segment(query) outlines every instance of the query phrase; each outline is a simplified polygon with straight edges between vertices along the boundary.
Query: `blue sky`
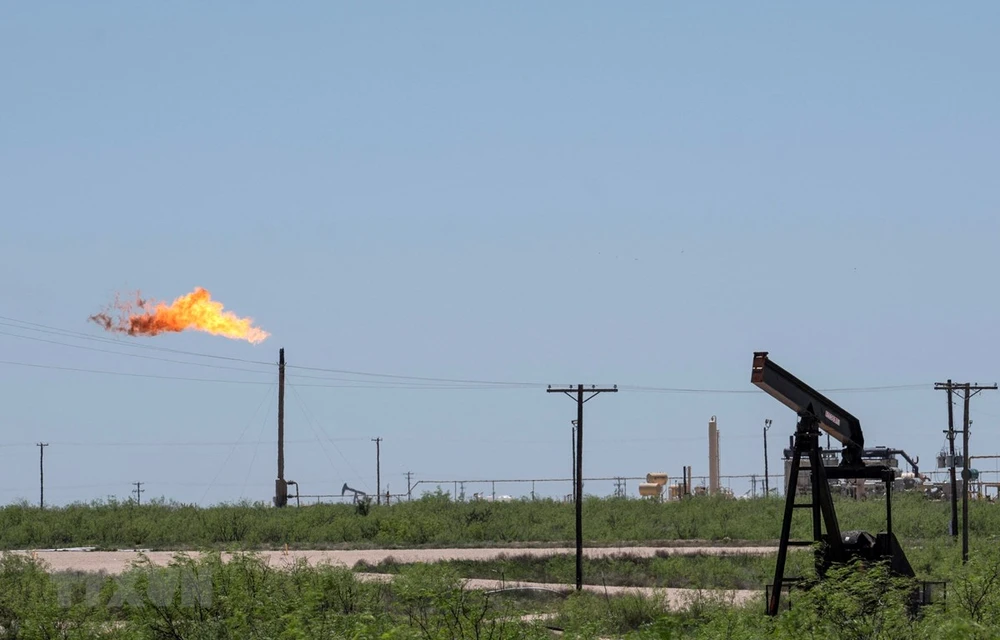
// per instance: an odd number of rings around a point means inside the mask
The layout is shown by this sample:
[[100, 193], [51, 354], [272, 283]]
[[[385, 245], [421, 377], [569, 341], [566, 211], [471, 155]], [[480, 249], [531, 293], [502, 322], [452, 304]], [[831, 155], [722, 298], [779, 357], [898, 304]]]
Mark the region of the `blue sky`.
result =
[[[53, 504], [129, 493], [131, 481], [145, 481], [145, 495], [206, 502], [271, 498], [275, 471], [273, 366], [283, 346], [290, 365], [424, 377], [725, 390], [741, 393], [617, 393], [587, 403], [585, 472], [590, 477], [707, 470], [707, 420], [719, 416], [723, 474], [762, 473], [761, 425], [771, 417], [772, 470], [780, 468], [780, 449], [794, 429], [795, 415], [748, 383], [753, 351], [760, 350], [819, 389], [924, 384], [923, 389], [830, 394], [861, 419], [869, 444], [905, 448], [929, 471], [944, 439], [946, 400], [933, 381], [997, 381], [995, 259], [1000, 92], [995, 69], [1000, 8], [993, 3], [872, 5], [609, 3], [359, 5], [302, 2], [293, 8], [259, 4], [9, 3], [0, 10], [0, 176], [0, 270], [0, 360], [84, 371], [0, 364], [0, 501], [38, 498], [38, 441], [46, 441], [46, 500]], [[571, 401], [536, 388], [420, 389], [332, 380], [362, 377], [289, 368], [287, 474], [309, 494], [375, 487], [374, 436], [382, 436], [382, 480], [394, 493], [405, 488], [405, 471], [420, 479], [569, 477]], [[85, 320], [119, 292], [134, 289], [168, 301], [198, 286], [273, 334], [260, 346], [195, 333], [115, 340]], [[973, 454], [1000, 450], [1000, 392], [985, 392], [973, 400]], [[246, 363], [159, 351], [148, 346], [250, 361]], [[77, 334], [33, 332], [23, 322], [35, 323]], [[587, 485], [594, 493], [611, 493], [611, 482]]]

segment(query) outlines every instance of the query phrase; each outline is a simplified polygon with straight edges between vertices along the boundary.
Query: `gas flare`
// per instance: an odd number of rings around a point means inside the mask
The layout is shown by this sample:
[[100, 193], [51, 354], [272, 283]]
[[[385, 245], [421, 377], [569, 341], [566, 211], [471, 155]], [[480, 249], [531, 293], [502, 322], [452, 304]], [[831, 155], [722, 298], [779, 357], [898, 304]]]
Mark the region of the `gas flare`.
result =
[[198, 286], [193, 292], [177, 298], [171, 304], [143, 299], [140, 293], [136, 292], [134, 301], [123, 301], [116, 295], [115, 301], [102, 312], [88, 318], [109, 331], [135, 336], [139, 335], [154, 336], [164, 332], [180, 332], [190, 329], [234, 339], [243, 339], [255, 345], [263, 341], [271, 334], [253, 326], [252, 318], [241, 318], [229, 311], [225, 311], [222, 303], [212, 300], [210, 292]]

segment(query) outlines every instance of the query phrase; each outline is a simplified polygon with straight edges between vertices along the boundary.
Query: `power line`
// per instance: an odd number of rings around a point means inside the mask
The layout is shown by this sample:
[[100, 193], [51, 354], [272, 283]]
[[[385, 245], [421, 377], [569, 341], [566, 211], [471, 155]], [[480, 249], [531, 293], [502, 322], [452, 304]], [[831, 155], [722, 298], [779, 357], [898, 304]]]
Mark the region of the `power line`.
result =
[[240, 384], [267, 385], [272, 383], [266, 381], [233, 380], [213, 378], [196, 378], [181, 376], [171, 376], [155, 374], [146, 374], [130, 372], [113, 371], [51, 365], [13, 361], [0, 360], [0, 364], [4, 365], [74, 372], [121, 376], [128, 377], [159, 379], [198, 382], [212, 382], [217, 383]]
[[[271, 367], [274, 363], [222, 356], [134, 343], [126, 343], [109, 338], [92, 336], [79, 332], [66, 330], [7, 317], [0, 315], [0, 319], [18, 323], [0, 322], [0, 325], [25, 330], [112, 344], [126, 347], [150, 349], [198, 357], [213, 358]], [[320, 372], [390, 378], [400, 380], [446, 382], [465, 385], [473, 384], [495, 386], [511, 385], [520, 387], [531, 386], [540, 386], [540, 383], [502, 382], [433, 378], [353, 371], [288, 364], [287, 367]], [[119, 355], [176, 363], [258, 373], [271, 373], [267, 371], [168, 359], [96, 348], [0, 331], [3, 335], [64, 346], [102, 352]], [[362, 380], [354, 380], [324, 376], [299, 375], [298, 377], [322, 380], [353, 382], [367, 382]], [[451, 386], [446, 387], [425, 385], [429, 388], [456, 388]], [[366, 381], [370, 384], [389, 384], [376, 381]], [[418, 381], [404, 384], [418, 386]]]
[[[134, 442], [107, 441], [79, 442], [53, 441], [52, 444], [71, 447], [97, 447], [101, 448], [112, 447], [192, 447], [227, 446], [255, 446], [263, 444], [273, 444], [274, 440], [251, 440], [245, 441], [239, 440], [237, 441], [213, 441], [155, 442], [151, 441], [145, 442], [138, 441]], [[286, 443], [305, 444], [312, 444], [316, 440], [286, 440]], [[11, 444], [0, 444], [0, 446], [31, 446], [30, 443], [13, 443]], [[360, 441], [366, 438], [351, 438], [345, 440]]]
[[130, 353], [74, 344], [32, 336], [28, 336], [0, 330], [0, 335], [2, 335], [73, 348], [116, 355], [157, 361], [218, 369], [230, 370], [262, 374], [271, 373], [268, 371], [205, 363], [186, 361], [141, 354]]
[[501, 386], [496, 386], [485, 384], [469, 384], [463, 385], [457, 384], [396, 381], [362, 380], [296, 374], [294, 379], [306, 379], [353, 383], [345, 385], [331, 385], [312, 383], [296, 383], [302, 387], [326, 387], [372, 389], [413, 389], [422, 390], [426, 389], [461, 390], [496, 390], [500, 389], [513, 390], [521, 390], [533, 387], [525, 386], [521, 387]]
[[[757, 394], [762, 392], [758, 389], [728, 389], [706, 388], [681, 388], [634, 386], [623, 385], [618, 388], [623, 391], [644, 392], [706, 394]], [[823, 393], [839, 393], [915, 390], [924, 390], [932, 388], [932, 384], [926, 384], [887, 385], [867, 387], [840, 388], [820, 389]]]
[[313, 431], [321, 445], [321, 449], [329, 461], [331, 470], [335, 468], [333, 461], [327, 452], [319, 436], [320, 432], [326, 438], [344, 461], [348, 468], [352, 471], [363, 486], [370, 491], [370, 487], [364, 477], [357, 470], [334, 442], [334, 439], [330, 438], [321, 424], [316, 420], [311, 412], [306, 406], [295, 386], [288, 385], [306, 420], [307, 424]]
[[[14, 361], [0, 360], [0, 365], [17, 366], [41, 369], [140, 378], [172, 380], [194, 382], [208, 382], [230, 384], [268, 385], [272, 382], [257, 380], [239, 380], [216, 378], [202, 378], [183, 376], [176, 376], [94, 369]], [[354, 385], [350, 384], [307, 384], [297, 384], [301, 387], [355, 389], [407, 389], [426, 390], [439, 389], [448, 390], [471, 389], [495, 389], [495, 387], [443, 386], [428, 386], [407, 385], [398, 383], [379, 384], [375, 383]], [[196, 365], [200, 363], [185, 363]]]
[[[241, 441], [249, 428], [256, 418], [261, 409], [266, 403], [268, 399], [272, 397], [271, 394], [274, 390], [274, 385], [272, 384], [267, 391], [241, 432], [237, 442]], [[201, 500], [203, 502], [208, 492], [218, 479], [222, 472], [222, 470], [228, 463], [235, 451], [236, 444], [230, 450], [223, 464], [219, 466], [213, 479], [206, 485]], [[268, 417], [266, 411], [264, 417], [265, 422]]]
[[468, 384], [475, 384], [497, 386], [528, 387], [545, 387], [544, 383], [532, 382], [492, 381], [467, 379], [441, 378], [380, 373], [313, 367], [298, 365], [288, 365], [292, 368], [314, 371], [372, 377], [379, 377], [406, 380]]
[[[287, 364], [287, 369], [363, 377], [359, 380], [337, 377], [296, 374], [298, 378], [347, 383], [337, 384], [299, 383], [299, 387], [330, 388], [449, 390], [483, 390], [540, 388], [547, 385], [540, 382], [486, 380], [406, 375], [301, 365]], [[131, 342], [64, 329], [0, 315], [0, 325], [28, 331], [32, 331], [80, 340], [85, 340], [128, 348], [134, 348], [269, 367], [273, 367], [275, 363], [171, 348], [167, 347]], [[0, 361], [4, 365], [132, 377], [235, 384], [271, 384], [266, 381], [199, 378], [90, 369], [10, 361]], [[260, 370], [170, 359], [85, 346], [0, 331], [2, 335], [123, 356], [258, 374], [271, 373]], [[755, 389], [681, 388], [633, 385], [619, 385], [619, 391], [682, 394], [749, 394], [762, 392]], [[932, 388], [932, 383], [824, 389], [819, 391], [844, 393], [918, 390]]]
[[[4, 360], [0, 360], [0, 365], [17, 366], [40, 369], [125, 377], [225, 384], [270, 385], [270, 381], [250, 380], [239, 380], [219, 378], [203, 378], [105, 370]], [[494, 390], [515, 387], [465, 386], [423, 386], [396, 384], [323, 384], [297, 383], [297, 387], [351, 389], [448, 390]], [[684, 388], [646, 388], [620, 387], [619, 390], [654, 392], [704, 394], [729, 394], [762, 393], [758, 390], [698, 389]], [[820, 391], [858, 392], [871, 391], [910, 390], [930, 388], [926, 385], [901, 385], [864, 388], [858, 388]], [[532, 387], [525, 386], [517, 389], [528, 389]]]
[[[142, 359], [209, 368], [270, 375], [270, 371], [173, 359], [141, 354], [129, 353], [114, 350], [75, 344], [4, 331], [0, 331], [1, 335], [72, 348]], [[401, 388], [454, 389], [458, 388], [481, 389], [497, 388], [495, 384], [484, 383], [473, 386], [466, 384], [461, 386], [438, 384], [430, 384], [422, 382], [386, 382], [335, 377], [300, 374], [298, 378], [338, 382], [356, 383], [351, 385], [328, 385], [337, 387], [374, 388]], [[24, 363], [18, 363], [22, 366], [43, 366]], [[3, 326], [16, 326], [5, 323], [0, 322]], [[271, 363], [258, 363], [271, 367]], [[207, 354], [201, 354], [205, 357], [213, 357]], [[404, 378], [398, 375], [393, 378]], [[314, 386], [328, 386], [326, 385], [310, 385]], [[522, 385], [514, 388], [524, 388]], [[29, 329], [24, 327], [16, 328]], [[322, 370], [317, 368], [309, 369]]]
[[[259, 444], [260, 440], [258, 440], [258, 444], [254, 447], [253, 452], [241, 490], [241, 498], [245, 497], [246, 491], [253, 469], [253, 465], [259, 451]], [[261, 423], [258, 439], [261, 438], [268, 423], [269, 416], [265, 413], [264, 418]]]
[[241, 358], [188, 351], [161, 346], [145, 344], [100, 336], [95, 336], [77, 331], [63, 329], [42, 324], [17, 319], [4, 316], [0, 316], [0, 320], [4, 320], [26, 326], [11, 325], [2, 323], [6, 326], [14, 326], [20, 329], [66, 336], [80, 339], [113, 344], [124, 347], [144, 349], [229, 361], [268, 366], [272, 366], [276, 363], [270, 362], [258, 361]]
[[[195, 382], [208, 382], [226, 384], [268, 385], [273, 384], [269, 381], [249, 380], [238, 380], [218, 378], [202, 378], [183, 376], [176, 376], [105, 370], [15, 361], [0, 360], [0, 365], [17, 366], [41, 369], [115, 376]], [[368, 386], [343, 384], [307, 384], [297, 385], [301, 387], [334, 388], [397, 389], [471, 389], [471, 387], [423, 387], [396, 385], [377, 385], [373, 384]]]
[[[49, 443], [62, 447], [105, 448], [117, 447], [121, 448], [162, 447], [242, 447], [273, 444], [274, 440], [245, 440], [240, 439], [233, 441], [53, 441]], [[447, 437], [438, 440], [454, 444], [476, 444], [513, 445], [536, 444], [561, 444], [563, 439], [513, 438], [504, 439]], [[590, 442], [625, 444], [660, 442], [705, 442], [708, 436], [655, 436], [632, 438], [588, 438]], [[364, 436], [334, 438], [327, 435], [320, 426], [318, 431], [314, 425], [315, 418], [305, 415], [307, 423], [312, 429], [315, 437], [311, 439], [285, 439], [285, 444], [310, 444], [328, 442], [359, 442], [371, 440]], [[37, 446], [35, 442], [0, 442], [0, 448], [20, 448]], [[406, 442], [421, 442], [427, 439], [423, 437], [400, 436], [394, 440]], [[733, 435], [726, 437], [730, 440], [746, 440], [757, 439], [755, 435]], [[296, 401], [301, 402], [294, 387], [289, 386], [295, 396]], [[300, 404], [300, 408], [308, 415], [308, 411]], [[358, 478], [364, 477], [358, 474]]]
[[[90, 336], [82, 333], [0, 316], [0, 320], [8, 320], [32, 326], [23, 326], [0, 321], [0, 325], [26, 330], [127, 347], [150, 349], [198, 357], [215, 358], [271, 367], [274, 363], [236, 358], [134, 343], [126, 343], [110, 338]], [[468, 384], [489, 385], [483, 388], [492, 388], [498, 385], [531, 386], [539, 386], [535, 383], [514, 383], [443, 379], [341, 370], [288, 364], [287, 367], [313, 371], [354, 375], [385, 377], [400, 380], [451, 382], [464, 385], [457, 388], [469, 388]], [[257, 373], [269, 374], [271, 372], [237, 367], [231, 367], [134, 354], [74, 344], [0, 331], [0, 334], [24, 339], [118, 355], [175, 363]], [[325, 376], [313, 376], [302, 374], [297, 377], [312, 379], [351, 382], [366, 382], [373, 385], [391, 384], [375, 381], [355, 380]], [[419, 388], [456, 388], [455, 386], [424, 385], [417, 382], [403, 383], [394, 383]], [[370, 388], [382, 388], [378, 386]]]

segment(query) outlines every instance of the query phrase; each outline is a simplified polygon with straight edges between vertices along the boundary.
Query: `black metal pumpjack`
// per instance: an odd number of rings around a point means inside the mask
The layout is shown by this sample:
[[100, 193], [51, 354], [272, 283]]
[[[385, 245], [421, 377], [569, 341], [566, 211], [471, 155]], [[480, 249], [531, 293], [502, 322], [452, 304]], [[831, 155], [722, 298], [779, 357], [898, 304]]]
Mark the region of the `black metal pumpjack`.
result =
[[[767, 613], [772, 616], [778, 614], [781, 591], [785, 584], [797, 582], [802, 578], [784, 578], [784, 570], [789, 546], [817, 546], [815, 564], [818, 577], [823, 578], [831, 565], [859, 558], [871, 561], [889, 560], [891, 572], [901, 576], [914, 577], [914, 572], [892, 531], [891, 494], [895, 471], [886, 465], [866, 465], [861, 456], [864, 443], [859, 421], [834, 403], [767, 359], [767, 352], [755, 352], [751, 381], [787, 406], [797, 411], [798, 423], [795, 435], [774, 581], [767, 592]], [[841, 532], [834, 508], [829, 479], [874, 479], [884, 481], [886, 488], [886, 530], [874, 536], [864, 531]], [[823, 462], [819, 445], [820, 427], [845, 444], [841, 464], [837, 467], [827, 467]], [[813, 537], [810, 541], [789, 540], [794, 509], [811, 509]], [[811, 478], [810, 502], [796, 503], [796, 492], [802, 457], [808, 458]]]

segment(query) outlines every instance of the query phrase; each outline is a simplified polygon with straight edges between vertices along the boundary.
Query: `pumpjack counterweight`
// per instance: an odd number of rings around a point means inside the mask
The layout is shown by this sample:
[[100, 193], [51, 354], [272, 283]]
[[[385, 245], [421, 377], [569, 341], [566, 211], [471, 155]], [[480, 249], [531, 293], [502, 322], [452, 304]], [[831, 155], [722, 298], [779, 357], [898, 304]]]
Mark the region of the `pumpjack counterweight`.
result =
[[[885, 464], [866, 465], [863, 458], [864, 438], [859, 420], [828, 398], [768, 359], [768, 352], [754, 352], [751, 382], [796, 412], [798, 420], [794, 441], [774, 581], [767, 595], [767, 614], [778, 614], [781, 591], [785, 583], [800, 580], [784, 577], [784, 571], [789, 547], [818, 543], [815, 562], [817, 576], [822, 579], [832, 565], [860, 558], [869, 561], [888, 561], [891, 570], [899, 576], [915, 577], [914, 572], [892, 531], [891, 491], [896, 472]], [[886, 489], [886, 531], [874, 536], [864, 531], [842, 531], [836, 515], [829, 483], [831, 479], [871, 479], [884, 481]], [[819, 443], [820, 430], [825, 431], [844, 445], [841, 463], [836, 467], [825, 467]], [[799, 508], [811, 510], [813, 538], [811, 542], [790, 540], [793, 513]], [[796, 490], [803, 459], [808, 460], [810, 476], [810, 502], [796, 503]]]

